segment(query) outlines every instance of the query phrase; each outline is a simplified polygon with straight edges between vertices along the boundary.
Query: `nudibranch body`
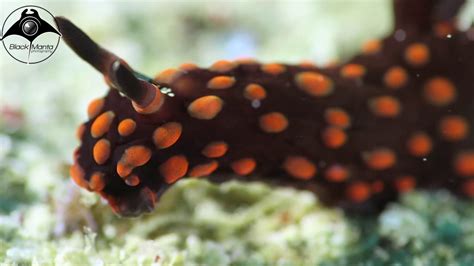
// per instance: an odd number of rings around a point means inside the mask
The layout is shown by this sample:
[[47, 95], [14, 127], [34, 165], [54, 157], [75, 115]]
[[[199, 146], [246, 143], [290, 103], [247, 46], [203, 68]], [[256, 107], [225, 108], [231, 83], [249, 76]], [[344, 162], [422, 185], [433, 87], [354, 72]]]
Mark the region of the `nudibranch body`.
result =
[[283, 184], [315, 191], [324, 201], [348, 207], [380, 207], [400, 193], [419, 187], [441, 187], [469, 197], [474, 197], [474, 41], [470, 32], [461, 32], [450, 28], [447, 34], [441, 29], [426, 33], [404, 31], [395, 33], [383, 40], [370, 42], [365, 45], [362, 54], [345, 64], [321, 69], [309, 63], [293, 65], [275, 63], [262, 64], [252, 60], [218, 61], [208, 68], [187, 64], [161, 72], [147, 87], [148, 94], [134, 97], [125, 96], [114, 89], [128, 83], [119, 80], [117, 69], [129, 67], [122, 63], [109, 73], [102, 69], [111, 88], [106, 96], [92, 101], [88, 109], [89, 120], [78, 128], [78, 138], [82, 143], [75, 153], [75, 162], [71, 169], [71, 176], [78, 185], [101, 194], [119, 214], [130, 216], [151, 211], [163, 191], [183, 177], [199, 178], [206, 177], [218, 183], [235, 177], [244, 180], [261, 180], [274, 184]]

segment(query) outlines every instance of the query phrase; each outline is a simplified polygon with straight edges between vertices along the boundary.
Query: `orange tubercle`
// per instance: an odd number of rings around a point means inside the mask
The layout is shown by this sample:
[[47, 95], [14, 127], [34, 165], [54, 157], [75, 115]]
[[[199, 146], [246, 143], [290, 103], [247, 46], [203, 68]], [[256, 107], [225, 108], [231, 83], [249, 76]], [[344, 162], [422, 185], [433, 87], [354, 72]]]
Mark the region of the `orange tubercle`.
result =
[[106, 139], [103, 138], [96, 142], [96, 143], [93, 148], [93, 157], [96, 163], [100, 165], [104, 164], [109, 158], [110, 154], [110, 147], [111, 149], [110, 141]]
[[153, 141], [156, 147], [160, 149], [164, 149], [169, 147], [173, 145], [177, 142], [180, 137], [182, 133], [182, 126], [180, 123], [176, 122], [171, 122], [164, 124], [156, 129], [153, 134]]
[[405, 86], [408, 80], [408, 75], [406, 71], [406, 70], [399, 66], [394, 66], [387, 70], [384, 75], [383, 79], [386, 86], [391, 89], [395, 90]]
[[266, 90], [260, 85], [254, 83], [250, 83], [252, 84], [247, 85], [244, 90], [244, 97], [252, 101], [255, 100], [262, 100], [266, 98]]
[[80, 141], [82, 138], [84, 134], [86, 128], [85, 124], [81, 124], [76, 130], [76, 138]]
[[169, 84], [173, 83], [174, 80], [182, 74], [182, 72], [176, 69], [170, 68], [168, 69], [166, 69], [159, 73], [155, 78], [155, 80], [159, 83], [164, 83]]
[[316, 97], [321, 97], [326, 96], [332, 93], [334, 88], [333, 87], [333, 82], [326, 76], [322, 74], [314, 72], [306, 71], [308, 72], [304, 72], [298, 73], [295, 77], [295, 81], [298, 87], [310, 95]]
[[425, 100], [429, 103], [433, 105], [442, 107], [450, 104], [456, 99], [457, 95], [456, 89], [453, 83], [449, 80], [443, 77], [438, 77], [428, 80], [425, 84], [423, 90]]
[[462, 140], [466, 138], [469, 132], [469, 125], [467, 121], [464, 117], [457, 115], [452, 115], [443, 117], [439, 124], [439, 131], [441, 136], [444, 140], [453, 142]]
[[198, 66], [196, 64], [192, 63], [184, 63], [179, 66], [179, 68], [180, 70], [187, 71], [193, 70], [198, 68]]
[[121, 158], [117, 164], [117, 172], [119, 176], [123, 178], [129, 175], [134, 168], [146, 164], [150, 159], [152, 154], [150, 149], [144, 146], [139, 145], [135, 145], [130, 147], [125, 150]]
[[188, 111], [189, 115], [195, 118], [204, 120], [208, 120], [212, 119], [217, 116], [222, 109], [223, 105], [222, 99], [217, 96], [211, 95], [207, 96], [204, 96], [197, 99], [192, 102], [188, 107]]
[[228, 144], [223, 141], [214, 141], [216, 142], [212, 142], [205, 146], [202, 152], [203, 155], [209, 158], [216, 158], [221, 157], [225, 155], [228, 149]]
[[366, 68], [363, 66], [359, 64], [348, 64], [344, 66], [343, 66], [340, 71], [340, 75], [345, 78], [354, 79], [361, 78], [365, 75], [366, 71]]
[[92, 124], [91, 129], [91, 134], [94, 138], [98, 138], [102, 136], [106, 133], [107, 133], [113, 120], [115, 116], [115, 113], [111, 111], [107, 111], [98, 116]]
[[338, 164], [334, 164], [326, 169], [325, 174], [326, 179], [333, 182], [342, 182], [348, 179], [350, 175], [350, 173], [347, 167]]
[[460, 176], [465, 177], [474, 177], [474, 151], [470, 150], [472, 151], [465, 151], [461, 152], [455, 157], [454, 164], [454, 169], [456, 173]]
[[430, 53], [429, 49], [426, 44], [420, 43], [415, 43], [408, 46], [405, 51], [405, 60], [411, 65], [417, 67], [427, 64], [430, 59]]
[[347, 139], [347, 135], [346, 134], [342, 129], [335, 127], [328, 127], [322, 131], [322, 139], [325, 145], [330, 148], [335, 149], [339, 148], [345, 144]]
[[162, 164], [160, 165], [159, 170], [161, 174], [164, 178], [166, 183], [170, 184], [175, 182], [179, 179], [183, 177], [186, 173], [188, 169], [189, 164], [185, 156], [181, 155], [176, 155], [171, 157], [166, 161]]
[[136, 167], [141, 166], [147, 163], [151, 157], [152, 153], [151, 154], [151, 150], [144, 146], [138, 145], [134, 146], [132, 146], [125, 150], [124, 154], [122, 156], [121, 161], [123, 161], [129, 165]]
[[129, 119], [125, 119], [120, 122], [117, 129], [120, 135], [124, 137], [127, 136], [131, 135], [135, 130], [136, 126], [136, 122], [132, 119], [128, 118]]
[[252, 158], [242, 158], [231, 163], [231, 167], [236, 174], [241, 175], [247, 175], [254, 171], [254, 170], [256, 167], [256, 161]]
[[416, 185], [416, 181], [414, 177], [412, 176], [401, 176], [395, 180], [395, 186], [398, 192], [402, 193], [408, 192], [414, 189]]
[[130, 175], [124, 178], [124, 182], [129, 186], [133, 186], [132, 187], [136, 186], [140, 184], [140, 179], [137, 174], [133, 174], [131, 175]]
[[219, 60], [212, 64], [209, 70], [219, 72], [221, 73], [230, 71], [236, 67], [238, 65], [234, 62], [233, 62], [225, 60]]
[[276, 75], [283, 73], [286, 69], [286, 68], [284, 65], [276, 63], [271, 63], [269, 64], [265, 64], [261, 66], [261, 70], [267, 74]]
[[212, 89], [227, 89], [233, 86], [235, 82], [235, 78], [230, 76], [216, 76], [208, 81], [207, 86], [207, 88]]
[[89, 185], [91, 190], [94, 191], [98, 192], [103, 190], [105, 187], [105, 182], [104, 173], [100, 172], [95, 172], [91, 175]]
[[409, 138], [407, 143], [407, 147], [409, 152], [412, 156], [419, 157], [427, 156], [431, 151], [433, 146], [431, 138], [425, 133], [423, 132], [417, 132], [412, 135]]
[[363, 153], [363, 158], [368, 167], [374, 170], [385, 170], [395, 165], [397, 159], [395, 153], [391, 150], [387, 148], [379, 148], [369, 152]]
[[219, 164], [218, 163], [216, 160], [213, 160], [207, 163], [199, 164], [193, 167], [189, 172], [189, 176], [192, 177], [198, 177], [207, 176], [211, 174], [217, 169]]
[[72, 179], [78, 186], [87, 189], [89, 189], [89, 185], [87, 180], [85, 180], [85, 176], [84, 171], [78, 163], [74, 163], [70, 168], [70, 170], [69, 172]]
[[312, 178], [316, 175], [317, 171], [315, 164], [306, 158], [302, 156], [288, 156], [285, 160], [283, 164], [283, 167], [286, 172], [293, 177], [297, 179], [306, 180], [308, 180]]
[[102, 109], [104, 105], [104, 101], [105, 102], [103, 98], [97, 98], [90, 102], [87, 109], [88, 118], [91, 119], [98, 115]]
[[355, 182], [348, 187], [347, 192], [346, 192], [349, 199], [354, 202], [359, 203], [366, 201], [371, 195], [371, 190], [369, 185], [365, 182]]
[[399, 100], [394, 97], [390, 96], [381, 96], [371, 99], [369, 102], [369, 106], [372, 112], [377, 116], [385, 118], [392, 118], [396, 117], [400, 114], [401, 110], [401, 105], [399, 101]]
[[375, 54], [379, 52], [381, 49], [382, 45], [380, 40], [370, 40], [366, 42], [365, 42], [362, 47], [362, 52], [367, 55]]
[[335, 107], [326, 109], [324, 116], [324, 117], [327, 123], [332, 126], [338, 127], [343, 129], [347, 129], [351, 124], [351, 119], [348, 113], [342, 109], [340, 108]]
[[277, 112], [273, 112], [262, 115], [260, 118], [259, 121], [260, 128], [265, 132], [268, 133], [279, 133], [283, 131], [287, 128], [289, 123], [288, 122], [287, 118], [281, 113]]

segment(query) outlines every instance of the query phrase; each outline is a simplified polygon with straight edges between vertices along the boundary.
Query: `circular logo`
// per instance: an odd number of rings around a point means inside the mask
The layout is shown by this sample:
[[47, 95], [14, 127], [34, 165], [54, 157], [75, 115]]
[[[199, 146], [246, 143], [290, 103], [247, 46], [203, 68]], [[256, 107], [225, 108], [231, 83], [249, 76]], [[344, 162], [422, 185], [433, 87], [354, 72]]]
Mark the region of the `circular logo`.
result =
[[39, 6], [27, 5], [19, 8], [10, 13], [3, 24], [2, 29], [2, 35], [1, 39], [4, 47], [10, 56], [20, 62], [27, 64], [35, 64], [43, 61], [49, 58], [57, 49], [61, 36], [54, 17], [49, 11]]

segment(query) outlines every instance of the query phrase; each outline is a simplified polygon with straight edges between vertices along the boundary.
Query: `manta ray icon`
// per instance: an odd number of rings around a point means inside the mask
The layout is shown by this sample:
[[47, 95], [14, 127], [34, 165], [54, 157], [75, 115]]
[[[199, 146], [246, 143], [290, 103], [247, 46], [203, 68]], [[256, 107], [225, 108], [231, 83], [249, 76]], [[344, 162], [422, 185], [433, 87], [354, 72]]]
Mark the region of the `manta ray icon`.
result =
[[20, 19], [11, 26], [2, 37], [2, 40], [9, 36], [14, 35], [18, 35], [23, 37], [27, 39], [31, 44], [36, 38], [42, 34], [47, 32], [51, 32], [57, 34], [61, 36], [60, 32], [57, 30], [47, 22], [42, 19], [39, 15], [36, 9], [30, 8], [26, 8], [22, 11]]
[[[52, 55], [56, 49], [62, 36], [56, 24], [54, 16], [47, 10], [39, 6], [28, 5], [20, 7], [15, 10], [8, 16], [3, 25], [2, 30], [3, 36], [0, 38], [7, 53], [17, 61], [27, 64], [34, 64], [44, 61]], [[29, 44], [19, 41], [23, 38], [7, 38], [15, 35], [20, 36], [26, 39]], [[40, 44], [37, 38], [48, 32], [54, 33], [40, 38]], [[33, 56], [30, 60], [30, 55]]]

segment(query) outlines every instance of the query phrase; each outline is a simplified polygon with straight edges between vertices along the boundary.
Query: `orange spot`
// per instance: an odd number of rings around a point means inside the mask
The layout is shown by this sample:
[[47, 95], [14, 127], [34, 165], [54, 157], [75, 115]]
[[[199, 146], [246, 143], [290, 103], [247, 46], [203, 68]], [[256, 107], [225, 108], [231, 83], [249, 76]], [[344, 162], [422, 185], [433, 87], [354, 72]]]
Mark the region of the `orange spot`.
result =
[[474, 179], [472, 179], [465, 181], [463, 184], [463, 190], [466, 196], [471, 197], [469, 198], [474, 198]]
[[99, 114], [102, 109], [104, 105], [104, 99], [102, 98], [97, 98], [90, 102], [87, 109], [87, 113], [90, 120], [91, 119]]
[[140, 179], [137, 174], [133, 174], [128, 176], [124, 179], [124, 181], [128, 186], [132, 186], [132, 187], [136, 186], [140, 184]]
[[235, 81], [235, 79], [234, 77], [226, 76], [217, 76], [208, 81], [207, 86], [210, 89], [225, 89], [229, 88], [234, 85]]
[[283, 164], [283, 167], [286, 172], [290, 175], [297, 179], [306, 180], [308, 180], [312, 178], [316, 175], [317, 169], [315, 165], [311, 161], [304, 157], [300, 156], [288, 156], [285, 160]]
[[225, 60], [220, 60], [211, 65], [210, 70], [212, 71], [221, 72], [221, 73], [230, 71], [236, 67], [237, 65], [236, 63]]
[[341, 68], [340, 75], [345, 78], [353, 79], [360, 78], [364, 76], [366, 72], [366, 68], [363, 66], [359, 64], [347, 64]]
[[261, 66], [261, 70], [267, 74], [276, 75], [283, 73], [286, 69], [287, 68], [283, 65], [276, 63], [271, 63], [269, 64], [265, 64]]
[[150, 159], [152, 154], [150, 149], [144, 146], [137, 145], [136, 146], [132, 146], [126, 149], [123, 154], [121, 158], [117, 164], [117, 172], [121, 178], [129, 175], [134, 168], [146, 164]]
[[443, 139], [447, 141], [458, 141], [462, 140], [466, 138], [469, 132], [469, 127], [468, 123], [466, 119], [460, 116], [456, 115], [445, 116], [445, 117], [441, 119], [439, 126], [439, 131]]
[[404, 176], [397, 178], [395, 181], [395, 186], [397, 190], [401, 193], [409, 192], [409, 191], [413, 190], [416, 185], [416, 181], [414, 177], [412, 176]]
[[258, 61], [253, 58], [239, 58], [233, 61], [237, 63], [240, 64], [258, 64]]
[[351, 124], [351, 119], [347, 112], [340, 108], [334, 107], [336, 108], [329, 108], [325, 110], [324, 116], [327, 123], [333, 126], [338, 127], [344, 129], [348, 128]]
[[170, 122], [165, 124], [164, 124], [156, 129], [153, 134], [153, 141], [156, 147], [160, 149], [164, 149], [169, 147], [176, 143], [180, 137], [182, 133], [182, 126], [180, 123], [174, 122]]
[[374, 183], [373, 181], [371, 188], [372, 188], [372, 192], [375, 193], [379, 193], [383, 191], [384, 187], [384, 183], [381, 181], [375, 181]]
[[186, 173], [188, 169], [188, 162], [185, 156], [179, 155], [178, 155], [170, 157], [167, 161], [160, 165], [159, 170], [161, 174], [165, 179], [165, 182], [169, 184], [176, 182], [179, 179], [183, 177]]
[[155, 80], [159, 83], [163, 83], [170, 84], [178, 77], [182, 74], [182, 72], [176, 69], [170, 68], [168, 69], [166, 69], [158, 74], [155, 78]]
[[455, 172], [459, 175], [465, 177], [474, 177], [474, 151], [470, 150], [472, 151], [464, 151], [460, 153], [455, 157], [454, 166]]
[[333, 82], [326, 76], [322, 74], [306, 71], [308, 72], [304, 72], [298, 73], [295, 77], [295, 81], [298, 87], [307, 93], [312, 96], [319, 97], [326, 96], [332, 93], [334, 88], [333, 87]]
[[362, 52], [367, 55], [375, 54], [379, 52], [380, 51], [382, 46], [380, 41], [378, 40], [370, 40], [366, 42], [365, 42], [362, 47]]
[[286, 117], [282, 114], [278, 112], [272, 112], [261, 116], [259, 120], [259, 123], [260, 127], [264, 132], [269, 133], [278, 133], [284, 131], [288, 126], [288, 121]]
[[329, 127], [325, 129], [324, 129], [322, 133], [322, 139], [325, 145], [330, 148], [335, 149], [339, 148], [346, 143], [347, 137], [346, 133], [341, 129], [336, 127]]
[[192, 168], [189, 173], [189, 176], [194, 177], [198, 177], [207, 176], [213, 173], [218, 167], [218, 162], [215, 160], [213, 160], [207, 163], [197, 165]]
[[80, 187], [87, 189], [89, 189], [89, 186], [87, 180], [85, 180], [84, 175], [84, 171], [78, 163], [74, 163], [70, 168], [70, 175], [73, 181]]
[[141, 114], [151, 114], [156, 112], [160, 109], [164, 102], [164, 97], [161, 93], [159, 89], [156, 87], [154, 91], [153, 98], [146, 106], [142, 106], [137, 104], [136, 102], [132, 101], [132, 106], [134, 107], [135, 111]]
[[304, 60], [302, 61], [297, 65], [303, 68], [314, 68], [316, 67], [315, 63], [311, 60]]
[[94, 138], [98, 138], [102, 136], [108, 131], [113, 120], [115, 116], [114, 112], [110, 111], [103, 113], [97, 117], [95, 121], [92, 123], [91, 130], [91, 134]]
[[254, 159], [250, 158], [242, 158], [244, 159], [240, 159], [231, 163], [231, 167], [236, 174], [241, 175], [246, 175], [250, 174], [254, 170], [256, 166], [256, 162]]
[[434, 31], [436, 36], [442, 38], [446, 38], [447, 36], [448, 35], [453, 33], [455, 29], [455, 27], [452, 22], [444, 21], [446, 22], [438, 22], [434, 27]]
[[99, 172], [95, 172], [91, 175], [90, 179], [90, 183], [89, 185], [91, 190], [94, 191], [98, 192], [103, 190], [105, 187], [105, 182], [104, 173]]
[[398, 116], [401, 110], [401, 106], [399, 100], [394, 97], [390, 96], [381, 96], [371, 99], [369, 102], [369, 106], [372, 112], [377, 116], [385, 118], [393, 118]]
[[408, 150], [411, 155], [417, 157], [422, 157], [426, 156], [431, 152], [432, 148], [432, 141], [431, 139], [426, 133], [422, 132], [417, 132], [410, 136], [408, 140], [407, 145]]
[[452, 82], [445, 78], [441, 77], [437, 77], [431, 79], [425, 83], [423, 90], [425, 100], [431, 104], [437, 106], [445, 106], [452, 103], [455, 99], [457, 95], [455, 86]]
[[223, 156], [227, 152], [228, 148], [228, 144], [222, 141], [214, 141], [216, 142], [212, 142], [205, 146], [202, 152], [203, 155], [209, 158], [217, 158]]
[[179, 66], [179, 68], [180, 70], [187, 71], [193, 70], [198, 68], [198, 66], [196, 64], [192, 63], [184, 63]]
[[193, 117], [199, 119], [208, 120], [212, 119], [222, 110], [223, 104], [222, 99], [218, 97], [213, 95], [204, 96], [197, 99], [192, 102], [188, 107], [188, 113]]
[[429, 62], [430, 56], [430, 52], [428, 48], [425, 44], [421, 43], [415, 43], [408, 46], [405, 51], [405, 59], [410, 65], [415, 66], [420, 66], [424, 65]]
[[402, 67], [398, 66], [394, 66], [387, 70], [384, 75], [384, 82], [387, 87], [394, 90], [398, 89], [402, 87], [407, 83], [408, 79], [408, 75], [407, 73]]
[[81, 124], [76, 130], [76, 138], [80, 141], [82, 138], [84, 134], [86, 128], [85, 124]]
[[106, 139], [103, 138], [96, 142], [96, 143], [93, 148], [93, 157], [96, 163], [100, 165], [104, 164], [109, 158], [110, 154], [110, 142]]
[[347, 194], [348, 198], [354, 202], [359, 203], [366, 201], [369, 198], [371, 194], [370, 186], [366, 183], [364, 182], [355, 182], [349, 186], [347, 190]]
[[337, 164], [330, 166], [325, 172], [325, 176], [327, 180], [334, 182], [342, 182], [348, 179], [350, 174], [349, 169], [348, 171], [347, 167]]
[[385, 170], [393, 166], [396, 162], [396, 157], [395, 153], [391, 150], [387, 148], [379, 148], [369, 152], [363, 153], [363, 158], [368, 167], [374, 170]]
[[117, 164], [116, 169], [117, 174], [121, 177], [123, 178], [127, 176], [132, 172], [134, 167], [127, 164], [119, 161]]
[[262, 100], [266, 98], [266, 92], [264, 88], [260, 85], [253, 83], [251, 83], [245, 87], [244, 93], [244, 97], [252, 101], [255, 100]]
[[125, 119], [121, 121], [118, 126], [118, 131], [121, 136], [125, 137], [130, 135], [135, 131], [136, 125], [135, 121], [132, 119]]

